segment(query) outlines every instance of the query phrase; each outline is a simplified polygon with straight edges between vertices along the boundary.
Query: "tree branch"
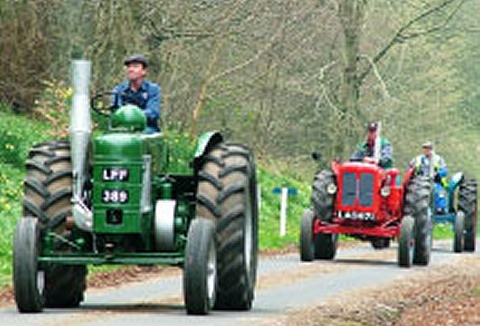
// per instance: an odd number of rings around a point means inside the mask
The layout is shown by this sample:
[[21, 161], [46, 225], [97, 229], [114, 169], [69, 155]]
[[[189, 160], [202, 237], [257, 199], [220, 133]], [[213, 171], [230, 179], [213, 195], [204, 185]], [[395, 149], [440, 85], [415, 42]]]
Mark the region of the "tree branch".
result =
[[[395, 34], [383, 49], [378, 52], [376, 56], [372, 60], [375, 65], [398, 43], [406, 42], [406, 40], [437, 31], [444, 27], [458, 11], [463, 4], [467, 0], [446, 0], [438, 5], [427, 10], [409, 21], [396, 32]], [[459, 1], [457, 5], [450, 15], [447, 17], [443, 23], [432, 28], [426, 30], [422, 32], [407, 34], [404, 33], [415, 24], [436, 12], [437, 12], [446, 7], [457, 1]], [[360, 86], [363, 82], [363, 81], [369, 74], [372, 70], [373, 66], [370, 64], [362, 74], [357, 78]]]

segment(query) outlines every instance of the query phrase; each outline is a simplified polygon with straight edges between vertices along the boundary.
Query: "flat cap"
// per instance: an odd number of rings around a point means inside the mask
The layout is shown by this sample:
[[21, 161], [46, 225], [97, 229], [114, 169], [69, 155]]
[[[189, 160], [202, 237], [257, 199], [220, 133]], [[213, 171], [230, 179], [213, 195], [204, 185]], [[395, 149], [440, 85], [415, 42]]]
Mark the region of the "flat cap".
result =
[[146, 58], [142, 55], [140, 54], [136, 54], [129, 57], [124, 61], [124, 65], [128, 65], [131, 63], [141, 63], [144, 67], [148, 67], [148, 62]]
[[428, 141], [422, 144], [422, 148], [433, 148], [433, 143], [430, 141]]

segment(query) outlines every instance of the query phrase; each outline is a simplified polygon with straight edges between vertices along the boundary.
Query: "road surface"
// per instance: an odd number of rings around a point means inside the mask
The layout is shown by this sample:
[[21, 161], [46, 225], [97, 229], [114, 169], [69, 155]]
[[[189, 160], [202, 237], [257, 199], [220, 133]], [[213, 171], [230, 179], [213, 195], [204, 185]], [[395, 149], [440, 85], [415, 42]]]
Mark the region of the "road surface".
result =
[[463, 255], [478, 255], [478, 253], [453, 254], [451, 250], [451, 241], [435, 242], [430, 267], [414, 267], [410, 269], [398, 268], [396, 260], [396, 243], [390, 249], [375, 251], [366, 243], [351, 248], [339, 249], [335, 261], [317, 261], [310, 263], [300, 263], [298, 254], [288, 254], [262, 258], [259, 263], [257, 289], [253, 310], [246, 312], [213, 311], [209, 316], [187, 316], [183, 304], [181, 275], [150, 279], [141, 283], [132, 283], [113, 288], [87, 290], [85, 300], [79, 309], [46, 309], [42, 314], [19, 314], [14, 305], [0, 309], [0, 325], [85, 326], [103, 326], [126, 325], [138, 326], [161, 325], [230, 325], [254, 325], [263, 324], [270, 318], [278, 317], [294, 309], [301, 309], [322, 303], [338, 294], [373, 286], [383, 286], [400, 278], [414, 277], [428, 268], [449, 263]]

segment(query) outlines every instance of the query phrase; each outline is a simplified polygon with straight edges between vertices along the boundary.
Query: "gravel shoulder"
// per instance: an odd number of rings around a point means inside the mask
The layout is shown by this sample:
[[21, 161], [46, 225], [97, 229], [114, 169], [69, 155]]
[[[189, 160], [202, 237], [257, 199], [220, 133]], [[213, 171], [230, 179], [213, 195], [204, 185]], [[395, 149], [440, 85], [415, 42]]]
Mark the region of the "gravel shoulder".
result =
[[452, 263], [447, 263], [433, 268], [419, 269], [407, 277], [402, 277], [384, 286], [371, 288], [364, 288], [341, 295], [309, 309], [291, 311], [286, 315], [268, 322], [269, 325], [283, 326], [316, 325], [349, 326], [386, 325], [405, 326], [480, 325], [480, 255], [468, 254]]

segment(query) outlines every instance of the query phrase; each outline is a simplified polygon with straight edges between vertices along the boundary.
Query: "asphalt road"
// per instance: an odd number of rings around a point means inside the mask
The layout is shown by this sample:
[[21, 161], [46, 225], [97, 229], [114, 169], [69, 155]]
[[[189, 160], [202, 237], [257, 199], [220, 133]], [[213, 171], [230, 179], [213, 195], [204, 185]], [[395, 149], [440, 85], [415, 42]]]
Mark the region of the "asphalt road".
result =
[[[398, 268], [396, 260], [396, 244], [389, 249], [378, 251], [372, 250], [368, 243], [356, 247], [339, 250], [335, 261], [316, 261], [312, 263], [300, 263], [298, 253], [264, 258], [260, 260], [257, 290], [253, 309], [248, 312], [236, 312], [214, 311], [209, 316], [187, 316], [183, 305], [181, 276], [153, 279], [140, 283], [128, 284], [116, 288], [87, 290], [86, 299], [79, 309], [46, 309], [42, 314], [19, 314], [13, 305], [0, 310], [0, 325], [9, 325], [76, 326], [81, 325], [95, 326], [132, 325], [138, 326], [159, 325], [232, 325], [247, 325], [264, 324], [270, 318], [278, 317], [287, 313], [292, 309], [301, 309], [320, 303], [338, 294], [366, 287], [384, 285], [398, 278], [413, 277], [428, 267], [414, 267], [410, 269]], [[436, 266], [451, 262], [457, 258], [467, 254], [452, 254], [450, 241], [435, 242], [431, 265]]]

